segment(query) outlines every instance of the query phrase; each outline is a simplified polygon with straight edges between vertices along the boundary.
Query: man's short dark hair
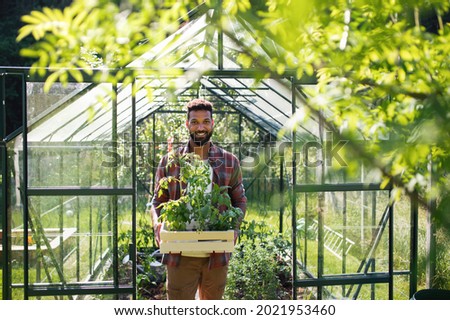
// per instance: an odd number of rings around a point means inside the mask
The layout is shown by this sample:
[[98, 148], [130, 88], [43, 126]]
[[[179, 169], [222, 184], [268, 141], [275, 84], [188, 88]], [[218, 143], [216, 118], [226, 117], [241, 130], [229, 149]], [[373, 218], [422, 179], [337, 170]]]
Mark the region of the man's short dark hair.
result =
[[204, 99], [202, 99], [198, 98], [200, 99], [195, 99], [191, 101], [186, 105], [187, 113], [187, 119], [189, 119], [189, 113], [192, 111], [203, 110], [210, 111], [211, 116], [211, 118], [213, 113], [212, 109], [213, 107], [212, 103]]

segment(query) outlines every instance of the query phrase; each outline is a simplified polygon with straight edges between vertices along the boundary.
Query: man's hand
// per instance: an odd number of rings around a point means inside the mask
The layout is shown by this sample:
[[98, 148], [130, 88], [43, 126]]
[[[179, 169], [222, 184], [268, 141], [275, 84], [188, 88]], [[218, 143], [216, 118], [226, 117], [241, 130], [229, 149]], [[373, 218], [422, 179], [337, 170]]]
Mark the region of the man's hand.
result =
[[157, 223], [155, 229], [154, 227], [155, 240], [157, 244], [158, 248], [160, 245], [160, 232], [162, 227], [162, 223]]
[[239, 230], [234, 230], [234, 244], [236, 245], [237, 240], [239, 235]]

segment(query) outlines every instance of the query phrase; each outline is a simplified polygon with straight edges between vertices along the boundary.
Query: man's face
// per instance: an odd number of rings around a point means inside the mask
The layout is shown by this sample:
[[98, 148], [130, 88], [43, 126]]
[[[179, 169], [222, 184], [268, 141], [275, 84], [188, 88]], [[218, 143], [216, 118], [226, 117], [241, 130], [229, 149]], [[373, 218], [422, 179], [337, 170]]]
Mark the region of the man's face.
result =
[[205, 110], [196, 110], [189, 113], [189, 118], [186, 122], [186, 127], [188, 128], [191, 139], [197, 146], [202, 146], [206, 144], [210, 139], [212, 135], [213, 131], [214, 123], [210, 112]]

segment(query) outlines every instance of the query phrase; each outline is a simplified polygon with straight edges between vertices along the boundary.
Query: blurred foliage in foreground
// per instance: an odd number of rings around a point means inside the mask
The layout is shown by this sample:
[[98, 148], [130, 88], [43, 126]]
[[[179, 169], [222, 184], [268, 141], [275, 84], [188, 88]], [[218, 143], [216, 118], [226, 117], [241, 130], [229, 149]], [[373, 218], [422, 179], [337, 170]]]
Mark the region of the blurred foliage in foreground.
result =
[[[267, 0], [264, 5], [259, 1], [208, 0], [202, 6], [217, 8], [220, 4], [222, 12], [238, 17], [249, 24], [257, 44], [266, 44], [268, 39], [273, 39], [277, 46], [265, 46], [268, 59], [261, 55], [253, 41], [237, 37], [221, 19], [211, 20], [243, 48], [236, 61], [243, 66], [261, 70], [261, 76], [279, 75], [293, 69], [299, 79], [305, 75], [317, 76], [318, 86], [304, 100], [301, 112], [290, 125], [296, 125], [311, 115], [321, 119], [341, 140], [347, 140], [346, 164], [351, 174], [356, 162], [363, 161], [377, 179], [394, 185], [395, 195], [408, 194], [418, 191], [423, 205], [437, 204], [437, 219], [450, 228], [450, 186], [448, 172], [450, 165], [450, 141], [448, 123], [450, 116], [449, 55], [450, 37], [448, 20], [450, 4], [448, 0], [332, 0]], [[33, 67], [43, 75], [46, 71], [40, 67], [52, 70], [47, 79], [47, 88], [55, 81], [67, 81], [70, 76], [81, 82], [84, 73], [94, 75], [96, 81], [131, 82], [137, 71], [124, 67], [178, 29], [181, 23], [189, 19], [187, 12], [203, 1], [176, 0], [156, 1], [136, 1], [76, 0], [64, 10], [45, 8], [41, 11], [34, 11], [22, 18], [25, 24], [19, 32], [18, 41], [33, 36], [35, 43], [20, 53], [24, 56], [35, 60]], [[159, 57], [147, 61], [147, 71], [157, 76], [161, 70], [177, 75], [183, 71], [169, 68], [183, 52], [171, 56]], [[98, 68], [100, 72], [95, 73], [92, 68]]]

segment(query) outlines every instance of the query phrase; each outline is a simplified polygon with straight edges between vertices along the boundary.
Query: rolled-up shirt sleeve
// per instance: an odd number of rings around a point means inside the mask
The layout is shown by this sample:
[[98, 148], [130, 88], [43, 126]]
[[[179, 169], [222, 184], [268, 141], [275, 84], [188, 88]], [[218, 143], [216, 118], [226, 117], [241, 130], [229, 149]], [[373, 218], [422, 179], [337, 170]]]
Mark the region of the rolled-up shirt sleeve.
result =
[[229, 193], [231, 200], [232, 206], [236, 208], [240, 208], [243, 214], [239, 222], [239, 226], [246, 212], [247, 200], [245, 193], [245, 189], [243, 183], [242, 175], [242, 171], [238, 160], [236, 159], [233, 166], [233, 171], [230, 180], [230, 186]]

